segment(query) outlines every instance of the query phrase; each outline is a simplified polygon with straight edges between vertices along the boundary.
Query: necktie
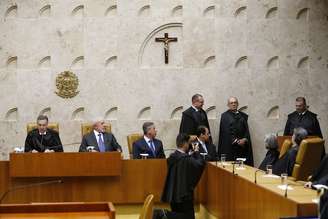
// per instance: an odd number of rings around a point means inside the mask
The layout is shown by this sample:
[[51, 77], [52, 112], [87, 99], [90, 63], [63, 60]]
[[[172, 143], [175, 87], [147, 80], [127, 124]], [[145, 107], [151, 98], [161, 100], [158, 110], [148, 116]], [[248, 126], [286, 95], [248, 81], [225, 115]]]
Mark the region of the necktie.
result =
[[105, 152], [105, 146], [102, 138], [102, 134], [100, 132], [98, 135], [99, 138], [98, 143], [99, 151], [101, 152]]
[[206, 154], [207, 153], [208, 153], [206, 146], [206, 144], [202, 142], [202, 144], [201, 142], [203, 148]]
[[149, 141], [150, 147], [151, 148], [154, 158], [156, 156], [155, 151], [155, 147], [152, 140]]

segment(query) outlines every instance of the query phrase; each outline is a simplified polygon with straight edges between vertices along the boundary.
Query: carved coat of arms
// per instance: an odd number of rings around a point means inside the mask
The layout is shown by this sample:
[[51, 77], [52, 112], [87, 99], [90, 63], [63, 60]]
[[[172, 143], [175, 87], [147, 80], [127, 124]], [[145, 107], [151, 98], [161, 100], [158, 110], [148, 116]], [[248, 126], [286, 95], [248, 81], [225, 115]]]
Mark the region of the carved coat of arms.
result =
[[79, 83], [78, 78], [73, 72], [67, 71], [65, 71], [61, 73], [56, 77], [56, 86], [58, 90], [58, 91], [55, 92], [57, 95], [63, 98], [72, 98], [76, 96], [79, 92], [77, 90]]

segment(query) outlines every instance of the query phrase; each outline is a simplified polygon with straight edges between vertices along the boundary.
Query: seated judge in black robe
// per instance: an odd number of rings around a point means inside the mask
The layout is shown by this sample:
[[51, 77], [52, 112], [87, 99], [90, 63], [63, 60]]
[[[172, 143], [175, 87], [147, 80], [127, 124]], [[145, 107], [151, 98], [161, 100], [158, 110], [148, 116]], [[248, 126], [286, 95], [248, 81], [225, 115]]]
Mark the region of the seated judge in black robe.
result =
[[277, 175], [281, 175], [281, 173], [287, 173], [289, 177], [290, 176], [292, 175], [293, 170], [300, 144], [301, 144], [302, 140], [306, 138], [307, 136], [307, 131], [303, 128], [295, 128], [294, 131], [292, 138], [292, 142], [293, 144], [291, 148], [274, 164], [273, 169], [273, 173]]
[[164, 150], [162, 141], [156, 138], [157, 133], [156, 128], [153, 122], [144, 122], [142, 129], [143, 127], [144, 136], [140, 139], [134, 142], [133, 145], [132, 152], [133, 150], [133, 159], [140, 159], [142, 158], [141, 154], [148, 154], [148, 155], [147, 159], [162, 158], [166, 159], [165, 158]]
[[48, 120], [47, 116], [41, 115], [37, 118], [37, 129], [35, 129], [29, 132], [26, 138], [25, 143], [25, 147], [24, 151], [27, 152], [63, 152], [63, 148], [58, 132], [54, 130], [46, 128], [48, 127]]
[[225, 154], [228, 161], [232, 161], [238, 158], [246, 158], [246, 164], [252, 166], [254, 165], [253, 161], [253, 157], [251, 140], [248, 125], [248, 115], [242, 112], [238, 111], [238, 101], [236, 97], [231, 97], [228, 101], [229, 110], [221, 114], [220, 126], [219, 135], [219, 144], [218, 148], [219, 156], [222, 154]]
[[91, 151], [93, 152], [104, 152], [115, 151], [122, 152], [122, 148], [121, 147], [116, 140], [115, 136], [111, 133], [105, 132], [105, 130], [104, 121], [98, 121], [93, 124], [93, 131], [83, 136], [81, 144], [79, 150], [79, 152], [87, 152], [88, 150], [88, 146], [95, 146], [94, 150]]
[[190, 136], [185, 134], [179, 134], [176, 139], [177, 149], [167, 160], [168, 171], [162, 196], [162, 201], [170, 204], [172, 211], [166, 211], [165, 214], [168, 219], [195, 219], [194, 210], [194, 206], [193, 202], [194, 190], [201, 176], [204, 169], [206, 163], [199, 153], [198, 148], [194, 148], [194, 151], [188, 154], [190, 141]]
[[317, 185], [320, 184], [328, 186], [328, 155], [326, 155], [321, 161], [319, 166], [313, 173], [311, 177], [309, 182], [305, 184], [305, 187], [312, 188], [314, 188], [313, 185]]
[[209, 124], [206, 112], [202, 109], [204, 102], [203, 96], [199, 94], [195, 94], [192, 98], [192, 106], [186, 110], [182, 113], [182, 118], [181, 120], [179, 133], [183, 133], [191, 135], [196, 135], [197, 128], [201, 125], [205, 126], [210, 130]]
[[[328, 176], [328, 155], [326, 155], [321, 161], [319, 166], [314, 172], [311, 178], [311, 182], [318, 181], [322, 178], [326, 176]], [[328, 187], [328, 184], [327, 185]]]
[[320, 218], [323, 219], [328, 219], [328, 191], [324, 191], [326, 192], [321, 196], [320, 201]]
[[323, 137], [322, 134], [318, 119], [316, 114], [311, 112], [307, 109], [306, 101], [304, 97], [300, 97], [296, 98], [296, 111], [288, 115], [288, 118], [285, 126], [284, 135], [292, 135], [295, 128], [301, 127], [307, 130], [309, 136], [317, 136], [321, 138]]
[[268, 150], [265, 157], [261, 163], [259, 167], [259, 169], [264, 170], [265, 172], [267, 165], [274, 165], [277, 160], [278, 160], [279, 156], [278, 145], [277, 136], [274, 134], [268, 134], [267, 136], [266, 134], [264, 141], [266, 149]]
[[217, 159], [217, 155], [216, 148], [214, 144], [210, 143], [210, 134], [208, 128], [204, 126], [199, 126], [196, 133], [197, 137], [194, 142], [198, 143], [199, 149], [199, 153], [202, 154], [207, 154], [205, 155], [204, 156], [206, 161], [216, 161]]

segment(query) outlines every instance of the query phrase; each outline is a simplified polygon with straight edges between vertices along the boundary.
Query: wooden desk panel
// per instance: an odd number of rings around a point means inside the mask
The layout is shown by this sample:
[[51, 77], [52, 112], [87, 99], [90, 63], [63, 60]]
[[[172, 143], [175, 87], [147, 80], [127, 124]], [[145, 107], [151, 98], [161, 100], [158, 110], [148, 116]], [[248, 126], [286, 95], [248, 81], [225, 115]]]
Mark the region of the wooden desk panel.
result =
[[108, 153], [10, 153], [10, 177], [55, 177], [78, 176], [117, 176], [121, 175], [122, 170], [121, 157], [121, 153], [117, 152], [112, 152]]
[[42, 203], [20, 204], [10, 204], [0, 205], [0, 218], [63, 218], [91, 218], [99, 218], [115, 219], [115, 209], [112, 203], [99, 203], [101, 202], [93, 203], [76, 202], [74, 203]]
[[[276, 189], [281, 179], [270, 179], [263, 177], [263, 173], [259, 171], [257, 179], [258, 184], [254, 184], [254, 173], [256, 169], [249, 167], [245, 170], [236, 170], [237, 176], [232, 175], [232, 165], [223, 168], [215, 166], [215, 163], [208, 163], [196, 191], [196, 202], [201, 203], [214, 215], [224, 219], [235, 218], [247, 218], [251, 219], [260, 218], [270, 219], [285, 216], [304, 216], [316, 214], [316, 205], [312, 203], [312, 199], [316, 197], [316, 191], [305, 189], [301, 186], [294, 186], [294, 190], [288, 192], [288, 198], [283, 197], [284, 191]], [[122, 160], [122, 172], [121, 176], [91, 177], [60, 177], [65, 183], [59, 184], [43, 186], [14, 191], [8, 194], [3, 203], [55, 202], [87, 202], [102, 201], [106, 202], [111, 201], [116, 204], [141, 204], [149, 193], [155, 194], [155, 201], [159, 202], [164, 184], [167, 169], [166, 164], [166, 160]], [[47, 177], [41, 178], [9, 178], [9, 161], [6, 162], [0, 162], [0, 191], [4, 191], [9, 187], [22, 185], [49, 180], [60, 179]]]
[[[122, 176], [107, 176], [103, 177], [99, 176], [91, 177], [62, 177], [54, 178], [45, 177], [39, 178], [35, 177], [29, 178], [10, 178], [8, 172], [0, 170], [0, 177], [8, 183], [4, 183], [5, 189], [0, 188], [3, 191], [10, 187], [26, 185], [33, 183], [51, 180], [61, 179], [64, 183], [60, 184], [47, 185], [23, 189], [13, 191], [4, 199], [4, 203], [18, 203], [41, 202], [86, 202], [103, 201], [123, 204], [134, 203], [142, 203], [149, 193], [155, 194], [155, 201], [159, 201], [164, 186], [164, 182], [166, 175], [166, 160], [162, 159], [151, 159], [147, 160], [122, 160]], [[6, 169], [7, 165], [3, 163], [2, 168]]]
[[284, 192], [276, 187], [280, 184], [280, 179], [267, 179], [262, 177], [260, 172], [257, 180], [258, 184], [254, 184], [254, 173], [256, 169], [249, 167], [245, 170], [236, 170], [236, 175], [232, 175], [232, 166], [220, 167], [215, 166], [215, 162], [207, 165], [207, 179], [201, 179], [200, 188], [207, 188], [206, 195], [201, 197], [203, 205], [215, 216], [226, 219], [232, 218], [236, 219], [240, 218], [247, 219], [261, 218], [270, 219], [276, 219], [285, 216], [311, 216], [316, 215], [316, 205], [312, 201], [316, 196], [316, 192], [309, 189], [305, 189], [301, 186], [294, 183], [292, 191], [288, 191], [288, 198], [284, 198]]

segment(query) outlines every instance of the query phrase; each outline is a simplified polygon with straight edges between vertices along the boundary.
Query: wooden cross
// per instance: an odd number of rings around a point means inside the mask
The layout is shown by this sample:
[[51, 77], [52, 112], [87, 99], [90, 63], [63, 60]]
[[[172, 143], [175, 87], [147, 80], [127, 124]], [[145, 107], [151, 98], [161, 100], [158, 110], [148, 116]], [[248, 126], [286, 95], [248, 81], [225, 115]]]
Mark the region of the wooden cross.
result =
[[172, 42], [177, 42], [178, 40], [178, 38], [174, 37], [169, 37], [167, 32], [166, 34], [165, 32], [164, 37], [165, 38], [155, 38], [155, 42], [163, 42], [164, 44], [164, 48], [165, 60], [165, 64], [168, 64], [169, 58], [169, 43]]

